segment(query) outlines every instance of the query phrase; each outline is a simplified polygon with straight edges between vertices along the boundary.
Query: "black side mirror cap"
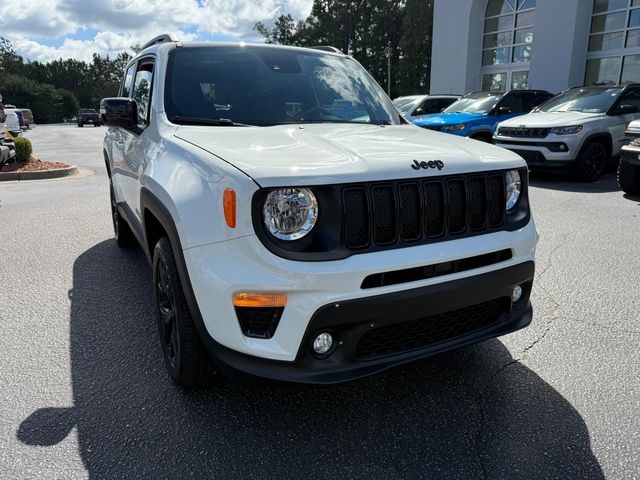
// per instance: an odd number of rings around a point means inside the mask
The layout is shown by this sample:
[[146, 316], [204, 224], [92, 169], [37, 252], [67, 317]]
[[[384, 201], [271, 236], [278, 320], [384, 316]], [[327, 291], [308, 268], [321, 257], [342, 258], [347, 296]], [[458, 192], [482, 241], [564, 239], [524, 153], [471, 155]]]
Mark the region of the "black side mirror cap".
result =
[[137, 128], [138, 123], [137, 106], [136, 102], [130, 98], [120, 97], [103, 98], [100, 103], [100, 114], [102, 121], [106, 126], [113, 127], [119, 127], [127, 129], [132, 129]]
[[616, 113], [616, 114], [620, 115], [627, 114], [638, 113], [639, 110], [637, 106], [625, 104], [626, 105], [621, 105], [617, 108]]

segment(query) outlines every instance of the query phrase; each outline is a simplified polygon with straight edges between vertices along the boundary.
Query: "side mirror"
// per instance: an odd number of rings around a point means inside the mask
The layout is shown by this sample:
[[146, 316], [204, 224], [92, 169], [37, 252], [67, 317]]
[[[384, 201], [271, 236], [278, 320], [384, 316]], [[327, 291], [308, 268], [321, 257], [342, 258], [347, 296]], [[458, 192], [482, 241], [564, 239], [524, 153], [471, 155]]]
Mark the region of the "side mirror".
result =
[[137, 127], [138, 123], [137, 106], [136, 102], [129, 98], [121, 98], [115, 97], [102, 99], [100, 103], [100, 114], [102, 121], [106, 126], [113, 127], [119, 127], [127, 129], [132, 129]]
[[509, 107], [503, 106], [499, 106], [496, 111], [496, 115], [507, 115], [513, 113], [511, 108]]
[[616, 111], [616, 114], [620, 115], [638, 113], [638, 107], [633, 105], [623, 104], [618, 107]]

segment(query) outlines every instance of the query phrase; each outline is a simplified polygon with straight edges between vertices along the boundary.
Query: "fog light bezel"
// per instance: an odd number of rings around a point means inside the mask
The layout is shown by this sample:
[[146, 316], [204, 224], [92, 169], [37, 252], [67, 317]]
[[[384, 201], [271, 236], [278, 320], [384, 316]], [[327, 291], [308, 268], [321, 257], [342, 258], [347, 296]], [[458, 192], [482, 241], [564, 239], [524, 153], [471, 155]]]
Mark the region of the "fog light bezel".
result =
[[[513, 288], [511, 296], [512, 303], [514, 304], [521, 300], [524, 294], [524, 289], [521, 285], [517, 285], [513, 287]], [[520, 293], [515, 293], [518, 292]]]
[[[334, 332], [330, 330], [324, 330], [314, 333], [311, 337], [310, 349], [313, 356], [318, 359], [322, 359], [326, 358], [330, 356], [334, 353], [338, 343]], [[322, 353], [318, 353], [315, 349], [314, 345], [317, 338], [324, 334], [328, 334], [331, 338], [331, 346], [326, 352]]]

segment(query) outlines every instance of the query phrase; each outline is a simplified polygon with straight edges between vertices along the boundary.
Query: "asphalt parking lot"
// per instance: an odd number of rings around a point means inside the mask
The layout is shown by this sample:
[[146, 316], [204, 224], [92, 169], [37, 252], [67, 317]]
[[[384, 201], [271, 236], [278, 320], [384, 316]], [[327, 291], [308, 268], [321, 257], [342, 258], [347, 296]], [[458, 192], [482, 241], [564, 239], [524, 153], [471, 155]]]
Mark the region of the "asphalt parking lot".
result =
[[39, 158], [69, 162], [96, 174], [67, 179], [0, 183], [0, 479], [228, 478], [535, 479], [640, 479], [640, 198], [624, 197], [611, 173], [594, 184], [578, 184], [559, 177], [534, 177], [530, 196], [541, 237], [538, 250], [533, 324], [523, 331], [386, 372], [375, 377], [338, 386], [322, 387], [228, 382], [202, 391], [184, 392], [173, 386], [165, 374], [151, 310], [150, 270], [140, 249], [120, 250], [112, 238], [107, 179], [100, 148], [105, 127], [41, 126], [27, 133]]

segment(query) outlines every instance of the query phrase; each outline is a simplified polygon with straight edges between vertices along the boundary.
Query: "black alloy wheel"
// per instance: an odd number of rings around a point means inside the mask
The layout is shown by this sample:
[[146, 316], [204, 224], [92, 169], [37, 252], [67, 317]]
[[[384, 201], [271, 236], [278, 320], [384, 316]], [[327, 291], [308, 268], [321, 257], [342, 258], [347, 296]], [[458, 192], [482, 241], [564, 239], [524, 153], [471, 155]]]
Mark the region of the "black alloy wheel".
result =
[[176, 370], [178, 365], [178, 359], [180, 355], [179, 328], [176, 318], [176, 307], [169, 279], [170, 275], [168, 268], [164, 259], [160, 257], [157, 262], [156, 269], [155, 282], [156, 300], [160, 334], [164, 353], [170, 370]]
[[578, 159], [577, 170], [577, 174], [579, 179], [586, 182], [592, 182], [598, 179], [604, 171], [607, 164], [607, 154], [604, 144], [595, 141], [587, 146]]
[[167, 237], [163, 237], [158, 240], [153, 251], [153, 286], [156, 317], [160, 339], [160, 343], [167, 370], [173, 382], [180, 386], [187, 388], [208, 385], [215, 377], [216, 371], [202, 343], [193, 320], [190, 309], [186, 300], [171, 243]]

